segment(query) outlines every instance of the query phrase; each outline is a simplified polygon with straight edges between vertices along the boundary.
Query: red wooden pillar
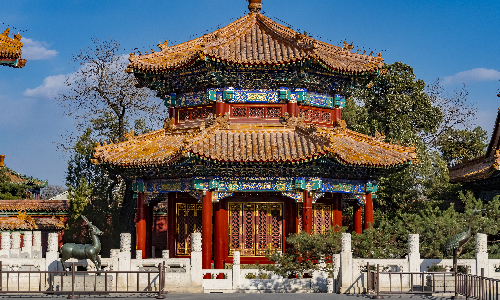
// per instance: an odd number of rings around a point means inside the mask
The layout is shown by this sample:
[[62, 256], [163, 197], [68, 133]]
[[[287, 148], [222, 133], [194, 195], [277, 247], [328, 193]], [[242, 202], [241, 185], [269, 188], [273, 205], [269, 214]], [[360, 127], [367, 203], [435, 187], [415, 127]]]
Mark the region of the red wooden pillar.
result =
[[167, 212], [167, 249], [169, 250], [171, 257], [176, 257], [175, 246], [176, 230], [176, 218], [177, 218], [175, 205], [174, 200], [176, 193], [168, 193]]
[[287, 111], [290, 117], [296, 116], [297, 114], [297, 104], [298, 103], [289, 101], [287, 104]]
[[362, 223], [361, 210], [361, 206], [357, 203], [353, 205], [354, 213], [354, 231], [359, 234], [362, 234]]
[[227, 109], [226, 104], [225, 102], [216, 102], [216, 116], [223, 116], [225, 113]]
[[[212, 221], [213, 210], [212, 207], [212, 195], [210, 191], [206, 191], [206, 195], [203, 196], [202, 205], [202, 224], [203, 228], [202, 235], [202, 269], [211, 269], [212, 255], [212, 230], [213, 232]], [[211, 274], [206, 274], [204, 278], [209, 279], [211, 278]]]
[[373, 225], [373, 206], [372, 195], [373, 194], [370, 193], [366, 194], [365, 213], [364, 225], [364, 229], [367, 229]]
[[306, 233], [311, 234], [312, 232], [312, 220], [313, 216], [312, 201], [312, 197], [310, 197], [310, 193], [306, 190], [304, 192], [303, 214], [303, 229]]
[[[224, 261], [228, 251], [228, 213], [225, 207], [225, 204], [222, 199], [218, 204], [215, 205], [215, 215], [214, 238], [215, 245], [214, 254], [214, 269], [224, 269]], [[219, 274], [216, 278], [223, 279], [223, 274]]]
[[144, 198], [144, 193], [138, 193], [137, 203], [136, 232], [136, 250], [142, 250], [142, 258], [145, 259], [146, 249], [146, 236], [147, 226], [146, 222], [147, 216], [147, 210], [148, 208], [146, 204], [144, 204], [145, 196]]
[[145, 258], [152, 258], [152, 250], [153, 242], [152, 244], [153, 230], [153, 212], [154, 204], [152, 203], [148, 203], [150, 204], [146, 206], [146, 213], [147, 211], [146, 218], [146, 247]]
[[342, 227], [342, 219], [341, 194], [339, 193], [334, 193], [333, 196], [333, 212], [332, 214], [333, 224], [332, 224], [334, 228], [337, 226]]

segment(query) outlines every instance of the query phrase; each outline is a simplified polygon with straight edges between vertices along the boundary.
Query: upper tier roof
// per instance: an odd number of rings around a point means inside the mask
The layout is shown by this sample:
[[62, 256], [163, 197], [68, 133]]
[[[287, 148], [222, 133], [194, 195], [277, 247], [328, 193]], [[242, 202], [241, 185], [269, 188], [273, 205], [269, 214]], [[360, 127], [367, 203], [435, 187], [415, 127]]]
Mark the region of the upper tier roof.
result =
[[499, 108], [494, 128], [490, 142], [485, 155], [484, 155], [456, 165], [449, 168], [449, 181], [453, 183], [468, 182], [472, 182], [489, 178], [497, 171], [499, 170], [500, 162], [500, 108]]
[[96, 147], [94, 156], [98, 162], [120, 167], [167, 166], [177, 162], [184, 157], [196, 156], [204, 160], [227, 162], [259, 163], [264, 162], [303, 162], [326, 155], [342, 164], [354, 166], [388, 168], [410, 163], [416, 156], [414, 147], [407, 147], [385, 143], [376, 138], [354, 132], [340, 125], [333, 129], [306, 127], [301, 118], [291, 118], [287, 125], [273, 126], [268, 124], [250, 125], [244, 126], [227, 124], [227, 116], [218, 117], [211, 126], [194, 128], [190, 131], [172, 128], [162, 129], [133, 138], [121, 143]]
[[383, 65], [383, 60], [380, 54], [376, 57], [351, 52], [353, 46], [344, 42], [344, 47], [334, 46], [314, 39], [286, 27], [271, 20], [258, 12], [253, 12], [224, 27], [206, 35], [178, 45], [168, 47], [167, 42], [157, 45], [163, 50], [149, 54], [136, 56], [131, 53], [129, 68], [136, 72], [163, 72], [186, 67], [200, 60], [205, 60], [206, 57], [234, 64], [255, 65], [276, 65], [292, 63], [304, 60], [311, 59], [334, 72], [342, 72], [352, 74], [377, 72]]
[[[24, 66], [27, 60], [23, 59], [20, 59], [22, 52], [21, 46], [24, 44], [20, 41], [22, 36], [18, 34], [14, 35], [14, 38], [9, 38], [9, 34], [10, 30], [8, 27], [0, 36], [0, 65], [3, 64], [16, 68], [20, 68]], [[10, 60], [15, 61], [11, 63]], [[9, 62], [6, 63], [7, 59]]]

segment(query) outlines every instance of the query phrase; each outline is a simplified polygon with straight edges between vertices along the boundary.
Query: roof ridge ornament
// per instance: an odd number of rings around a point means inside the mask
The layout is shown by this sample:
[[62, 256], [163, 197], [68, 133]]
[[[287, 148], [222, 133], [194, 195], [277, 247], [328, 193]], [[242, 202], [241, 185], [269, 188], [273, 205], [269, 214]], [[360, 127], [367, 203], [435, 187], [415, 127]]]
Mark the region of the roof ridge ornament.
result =
[[261, 7], [262, 7], [261, 2], [261, 0], [249, 0], [249, 5], [248, 7], [251, 13], [260, 13]]

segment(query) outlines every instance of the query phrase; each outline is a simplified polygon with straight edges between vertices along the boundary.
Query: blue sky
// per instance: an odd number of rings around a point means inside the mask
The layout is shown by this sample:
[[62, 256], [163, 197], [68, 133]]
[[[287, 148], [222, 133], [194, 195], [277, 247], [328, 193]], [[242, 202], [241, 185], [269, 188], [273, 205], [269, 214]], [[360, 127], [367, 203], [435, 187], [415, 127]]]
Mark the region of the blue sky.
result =
[[[44, 1], [26, 1], [20, 0], [0, 12], [0, 30], [11, 27], [11, 35], [18, 32], [24, 37], [23, 58], [29, 60], [23, 69], [0, 67], [0, 154], [6, 154], [6, 165], [18, 172], [47, 180], [50, 184], [63, 185], [68, 158], [57, 150], [56, 143], [61, 142], [61, 135], [73, 130], [73, 120], [64, 116], [64, 109], [53, 100], [63, 87], [63, 79], [77, 68], [70, 60], [71, 54], [90, 45], [92, 38], [114, 38], [121, 42], [124, 53], [129, 53], [136, 47], [143, 51], [153, 48], [157, 51], [156, 43], [168, 39], [170, 45], [180, 43], [226, 25], [247, 13], [247, 0], [90, 1], [86, 0]], [[417, 77], [429, 84], [439, 78], [449, 93], [464, 86], [469, 92], [469, 100], [478, 104], [477, 123], [491, 134], [500, 100], [496, 95], [500, 87], [500, 30], [500, 1], [401, 1], [263, 0], [263, 11], [265, 15], [296, 30], [305, 31], [320, 40], [338, 45], [344, 40], [363, 50], [382, 52], [386, 63], [400, 61], [413, 67]]]

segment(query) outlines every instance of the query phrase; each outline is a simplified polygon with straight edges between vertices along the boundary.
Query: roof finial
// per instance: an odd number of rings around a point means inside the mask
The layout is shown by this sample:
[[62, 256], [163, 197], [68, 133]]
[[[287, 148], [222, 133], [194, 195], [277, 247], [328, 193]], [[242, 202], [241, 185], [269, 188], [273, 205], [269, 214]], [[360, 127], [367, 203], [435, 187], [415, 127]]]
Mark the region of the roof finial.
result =
[[248, 9], [249, 7], [250, 12], [255, 13], [259, 13], [261, 9], [261, 0], [249, 0], [249, 4]]

